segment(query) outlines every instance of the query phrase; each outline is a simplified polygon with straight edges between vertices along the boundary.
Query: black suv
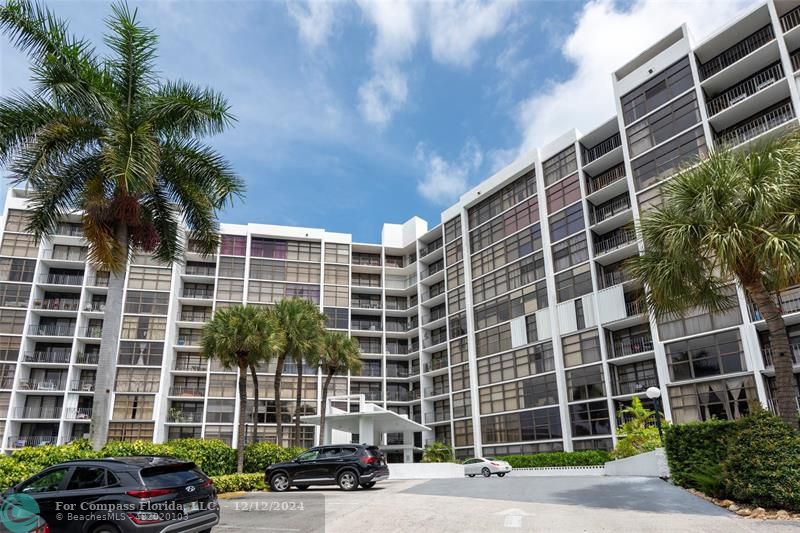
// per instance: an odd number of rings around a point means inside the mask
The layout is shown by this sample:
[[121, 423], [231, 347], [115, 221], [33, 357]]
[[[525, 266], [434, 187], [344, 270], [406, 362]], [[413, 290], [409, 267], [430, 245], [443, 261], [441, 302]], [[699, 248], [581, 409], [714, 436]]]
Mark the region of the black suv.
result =
[[270, 465], [266, 470], [265, 479], [273, 491], [282, 492], [294, 486], [302, 491], [312, 485], [330, 485], [337, 484], [342, 490], [354, 490], [360, 485], [366, 489], [372, 488], [377, 481], [386, 479], [390, 476], [384, 455], [377, 447], [363, 444], [345, 444], [343, 445], [328, 445], [311, 448], [289, 462]]
[[47, 522], [51, 533], [149, 533], [208, 532], [220, 521], [216, 494], [211, 479], [198, 469], [194, 463], [167, 457], [137, 456], [133, 457], [69, 461], [46, 469], [2, 494], [2, 499], [17, 503], [35, 500], [40, 517]]

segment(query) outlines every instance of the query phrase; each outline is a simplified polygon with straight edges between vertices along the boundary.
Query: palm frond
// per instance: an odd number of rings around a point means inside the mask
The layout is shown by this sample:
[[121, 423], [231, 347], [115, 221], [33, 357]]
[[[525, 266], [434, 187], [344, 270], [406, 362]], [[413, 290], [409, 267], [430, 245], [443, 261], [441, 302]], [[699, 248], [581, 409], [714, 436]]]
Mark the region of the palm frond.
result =
[[23, 92], [16, 92], [10, 96], [0, 98], [0, 165], [8, 165], [12, 157], [23, 147], [34, 140], [38, 132], [49, 124], [64, 117], [61, 111], [52, 106], [46, 99]]
[[178, 261], [183, 255], [183, 250], [180, 237], [180, 214], [177, 203], [172, 202], [166, 193], [167, 189], [162, 186], [155, 187], [151, 192], [142, 197], [142, 206], [157, 236], [156, 248], [150, 250], [156, 258], [167, 264]]
[[148, 108], [143, 111], [148, 120], [152, 121], [157, 132], [164, 136], [181, 138], [194, 137], [202, 137], [219, 133], [234, 123], [236, 119], [230, 112], [230, 106], [223, 95], [209, 88], [201, 88], [184, 81], [166, 82], [157, 89], [154, 95], [148, 102]]

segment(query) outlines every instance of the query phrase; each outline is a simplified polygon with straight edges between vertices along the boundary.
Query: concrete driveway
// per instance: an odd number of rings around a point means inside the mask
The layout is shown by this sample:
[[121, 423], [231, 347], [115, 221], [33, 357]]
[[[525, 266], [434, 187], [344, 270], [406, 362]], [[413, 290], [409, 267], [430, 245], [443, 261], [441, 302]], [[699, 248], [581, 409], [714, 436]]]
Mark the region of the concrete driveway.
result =
[[294, 490], [284, 494], [256, 493], [232, 500], [223, 500], [221, 524], [213, 531], [226, 532], [404, 532], [427, 531], [439, 533], [514, 531], [559, 532], [697, 532], [720, 533], [755, 531], [800, 532], [800, 523], [751, 520], [738, 517], [661, 480], [640, 478], [572, 477], [507, 477], [503, 478], [473, 478], [420, 481], [392, 481], [380, 483], [373, 489], [343, 492], [333, 488], [312, 489], [302, 492]]

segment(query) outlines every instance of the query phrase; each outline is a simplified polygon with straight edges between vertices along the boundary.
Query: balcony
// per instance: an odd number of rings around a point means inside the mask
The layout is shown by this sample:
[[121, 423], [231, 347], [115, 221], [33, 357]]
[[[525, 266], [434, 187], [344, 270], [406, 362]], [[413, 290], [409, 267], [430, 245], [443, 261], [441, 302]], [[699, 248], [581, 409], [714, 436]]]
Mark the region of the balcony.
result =
[[202, 388], [197, 386], [174, 386], [170, 388], [170, 396], [186, 397], [203, 398], [205, 395], [205, 384], [203, 384]]
[[213, 289], [190, 289], [185, 288], [182, 292], [182, 298], [199, 299], [212, 299], [214, 293]]
[[374, 254], [354, 252], [352, 254], [352, 265], [371, 266], [381, 266], [381, 258], [380, 254]]
[[[627, 337], [623, 339], [614, 341], [612, 358], [617, 358], [651, 351], [654, 349], [651, 335], [644, 335], [635, 337]], [[634, 312], [637, 310], [632, 307], [629, 311]], [[626, 311], [628, 311], [628, 303], [626, 303]], [[628, 314], [628, 316], [636, 316], [634, 315]], [[636, 303], [631, 301], [631, 304]]]
[[440, 238], [420, 248], [420, 257], [424, 257], [430, 254], [439, 249], [443, 247], [443, 242], [442, 238]]
[[390, 310], [403, 311], [407, 310], [412, 307], [408, 305], [407, 301], [400, 301], [387, 298], [385, 306], [385, 310]]
[[53, 350], [49, 351], [45, 350], [26, 352], [24, 356], [23, 362], [28, 363], [43, 363], [64, 364], [68, 364], [70, 360], [70, 350]]
[[81, 286], [83, 283], [83, 274], [60, 274], [48, 273], [40, 276], [40, 283], [53, 285], [74, 286]]
[[106, 304], [105, 300], [98, 300], [96, 301], [88, 302], [84, 307], [84, 312], [105, 312]]
[[615, 381], [615, 395], [623, 395], [636, 394], [644, 392], [650, 387], [660, 387], [657, 378], [652, 377], [650, 378], [643, 378], [632, 381], [621, 380]]
[[93, 408], [89, 407], [80, 407], [78, 408], [66, 409], [64, 413], [64, 418], [70, 420], [91, 420]]
[[638, 298], [637, 300], [625, 302], [626, 316], [629, 317], [633, 317], [641, 315], [647, 313], [647, 307], [644, 301]]
[[584, 149], [584, 159], [583, 164], [585, 165], [599, 158], [617, 148], [621, 145], [621, 140], [620, 133], [615, 133], [610, 137], [602, 141], [596, 145], [588, 149]]
[[89, 281], [87, 286], [96, 287], [108, 287], [109, 283], [110, 276], [108, 272], [97, 272]]
[[33, 391], [41, 391], [45, 392], [62, 391], [65, 389], [65, 381], [62, 379], [51, 379], [47, 380], [20, 380], [18, 390]]
[[425, 363], [424, 368], [424, 372], [432, 372], [441, 369], [446, 368], [448, 364], [447, 358], [442, 358], [432, 359], [430, 363]]
[[352, 330], [361, 331], [367, 331], [378, 332], [382, 331], [382, 326], [380, 322], [354, 322], [350, 325]]
[[43, 300], [34, 300], [34, 309], [45, 310], [78, 311], [80, 300], [76, 298], [72, 299], [68, 298], [48, 298]]
[[617, 165], [594, 177], [587, 178], [587, 185], [588, 195], [598, 191], [615, 182], [625, 177], [625, 171], [624, 162]]
[[98, 364], [99, 358], [99, 353], [95, 352], [91, 352], [83, 353], [79, 352], [77, 355], [76, 364], [89, 365], [94, 365]]
[[187, 264], [185, 268], [185, 274], [188, 275], [206, 277], [214, 277], [216, 269], [215, 265], [211, 264], [208, 265], [204, 264], [197, 265], [193, 264]]
[[405, 333], [417, 328], [419, 324], [415, 321], [407, 322], [398, 322], [387, 320], [385, 331], [390, 332]]
[[178, 336], [176, 344], [179, 346], [200, 346], [201, 338], [198, 334], [198, 336]]
[[360, 377], [381, 377], [382, 374], [380, 365], [373, 366], [363, 365], [361, 371], [358, 375]]
[[605, 288], [635, 280], [625, 269], [608, 272], [603, 272], [602, 277], [603, 288]]
[[61, 419], [62, 409], [61, 405], [55, 407], [19, 407], [15, 409], [15, 418], [22, 419]]
[[[800, 311], [800, 286], [795, 286], [784, 290], [773, 296], [779, 308], [784, 315]], [[750, 306], [751, 314], [752, 321], [758, 321], [762, 320], [760, 313], [753, 303]]]
[[62, 248], [54, 248], [43, 250], [43, 258], [59, 261], [76, 262], [85, 262], [88, 256], [85, 248], [81, 247], [66, 247]]
[[699, 66], [699, 72], [701, 80], [705, 80], [726, 68], [771, 41], [775, 38], [772, 25], [768, 24], [747, 37], [706, 62]]
[[795, 115], [791, 102], [787, 99], [761, 113], [751, 117], [742, 122], [727, 129], [718, 134], [715, 139], [717, 145], [731, 147], [739, 145], [785, 123], [793, 119]]
[[75, 324], [33, 324], [29, 326], [29, 335], [60, 337], [72, 337], [75, 331]]
[[73, 223], [61, 223], [56, 226], [54, 231], [54, 235], [60, 236], [75, 237], [83, 237], [83, 230], [81, 224]]
[[409, 377], [410, 373], [407, 367], [399, 367], [395, 365], [387, 365], [386, 376], [389, 377], [404, 378]]
[[167, 422], [172, 423], [202, 423], [203, 417], [203, 413], [194, 411], [185, 411], [175, 408], [171, 408], [168, 413]]
[[362, 309], [381, 309], [381, 305], [380, 300], [351, 300], [351, 308]]
[[425, 423], [430, 423], [441, 422], [449, 420], [450, 416], [449, 412], [443, 411], [435, 411], [431, 413], [425, 413], [424, 417]]
[[[771, 347], [768, 345], [764, 347], [763, 346], [762, 351], [765, 368], [774, 368], [773, 357], [773, 352]], [[800, 365], [800, 342], [796, 342], [794, 343], [790, 343], [790, 349], [792, 360], [793, 365]]]
[[179, 371], [204, 372], [207, 370], [208, 366], [206, 362], [192, 361], [187, 361], [177, 360], [175, 364], [174, 370]]
[[69, 390], [75, 392], [94, 392], [95, 388], [95, 379], [80, 379], [71, 381], [70, 385]]
[[433, 387], [425, 389], [425, 394], [426, 398], [447, 394], [449, 393], [449, 387]]
[[190, 312], [182, 311], [180, 317], [180, 321], [186, 322], [190, 322], [201, 323], [210, 321], [212, 317], [212, 313], [208, 312], [206, 313]]
[[597, 224], [631, 208], [630, 196], [626, 193], [598, 206], [592, 206], [591, 215], [592, 225]]
[[98, 339], [102, 337], [102, 326], [92, 325], [82, 329], [81, 336], [85, 338], [98, 338]]
[[743, 100], [770, 86], [784, 77], [783, 69], [780, 63], [778, 62], [748, 78], [708, 101], [707, 108], [709, 116], [713, 116]]
[[790, 56], [793, 72], [800, 70], [800, 49], [793, 51]]
[[8, 436], [7, 448], [19, 448], [44, 445], [56, 445], [58, 442], [58, 435], [53, 435], [49, 436]]
[[444, 262], [440, 260], [428, 265], [427, 269], [422, 272], [422, 278], [424, 279], [444, 270]]
[[611, 233], [607, 236], [597, 239], [594, 244], [594, 251], [595, 255], [599, 255], [607, 253], [619, 248], [632, 244], [636, 242], [636, 233], [634, 228], [630, 227], [624, 227]]
[[425, 337], [425, 347], [429, 348], [445, 342], [447, 341], [447, 337], [446, 332], [441, 332], [443, 333], [438, 333], [430, 335]]
[[780, 17], [780, 21], [783, 32], [787, 32], [793, 28], [800, 24], [800, 5]]

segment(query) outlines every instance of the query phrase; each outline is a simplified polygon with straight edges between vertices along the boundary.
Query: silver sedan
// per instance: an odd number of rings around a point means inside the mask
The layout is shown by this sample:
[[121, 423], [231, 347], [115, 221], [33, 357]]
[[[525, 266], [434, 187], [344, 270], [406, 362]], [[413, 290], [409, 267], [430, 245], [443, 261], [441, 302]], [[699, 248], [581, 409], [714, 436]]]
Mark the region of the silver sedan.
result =
[[507, 473], [512, 472], [512, 466], [507, 462], [489, 457], [484, 458], [472, 458], [463, 462], [465, 473], [470, 477], [474, 477], [479, 474], [485, 477], [489, 477], [495, 473], [498, 477], [503, 477]]

